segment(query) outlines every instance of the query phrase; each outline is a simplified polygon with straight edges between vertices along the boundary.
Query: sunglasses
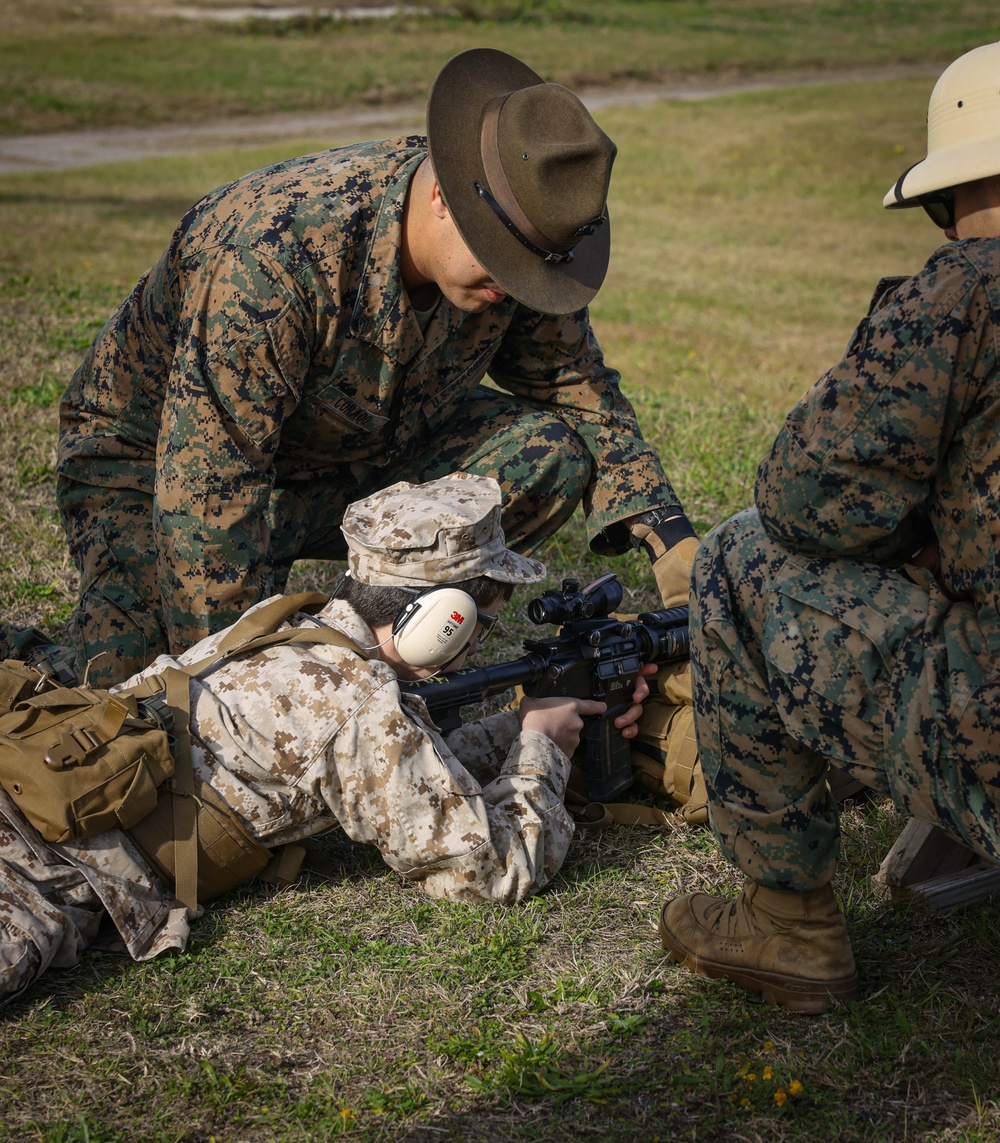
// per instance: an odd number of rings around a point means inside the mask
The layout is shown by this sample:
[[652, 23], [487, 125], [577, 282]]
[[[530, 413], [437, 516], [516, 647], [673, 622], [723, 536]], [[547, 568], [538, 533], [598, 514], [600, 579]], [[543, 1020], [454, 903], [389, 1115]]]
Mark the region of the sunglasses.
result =
[[947, 229], [953, 227], [955, 223], [955, 204], [954, 195], [949, 189], [920, 196], [918, 201], [930, 219], [941, 229]]

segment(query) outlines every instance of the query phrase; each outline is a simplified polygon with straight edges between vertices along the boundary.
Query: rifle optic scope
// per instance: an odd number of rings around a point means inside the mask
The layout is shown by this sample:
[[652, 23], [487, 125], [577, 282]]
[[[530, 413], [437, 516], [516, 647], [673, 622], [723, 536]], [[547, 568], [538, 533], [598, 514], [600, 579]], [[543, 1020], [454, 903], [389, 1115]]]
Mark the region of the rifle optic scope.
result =
[[527, 606], [527, 613], [530, 620], [537, 625], [545, 623], [566, 624], [575, 619], [587, 619], [606, 616], [621, 603], [625, 591], [614, 572], [604, 575], [581, 589], [577, 579], [563, 579], [561, 591], [547, 590], [540, 597], [530, 601]]

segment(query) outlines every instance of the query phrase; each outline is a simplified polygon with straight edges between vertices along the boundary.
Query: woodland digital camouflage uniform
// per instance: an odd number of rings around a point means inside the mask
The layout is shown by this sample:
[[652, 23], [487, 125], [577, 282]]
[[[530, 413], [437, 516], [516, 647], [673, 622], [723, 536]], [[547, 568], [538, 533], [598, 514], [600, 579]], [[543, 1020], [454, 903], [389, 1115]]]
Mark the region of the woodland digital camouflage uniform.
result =
[[[81, 606], [70, 632], [83, 660], [113, 647], [91, 665], [91, 682], [120, 679], [166, 649], [175, 652], [238, 618], [246, 607], [282, 588], [295, 558], [344, 556], [338, 525], [347, 504], [400, 479], [420, 482], [459, 469], [497, 476], [504, 491], [504, 528], [511, 548], [528, 554], [565, 522], [582, 499], [594, 550], [620, 553], [629, 543], [622, 519], [656, 506], [680, 508], [654, 451], [644, 442], [617, 373], [606, 365], [585, 311], [562, 317], [543, 316], [508, 298], [478, 314], [463, 313], [443, 298], [423, 334], [402, 285], [399, 258], [402, 211], [410, 178], [427, 153], [422, 136], [327, 151], [267, 168], [209, 194], [186, 215], [167, 250], [100, 332], [62, 401], [57, 494], [69, 543], [82, 573]], [[487, 373], [506, 393], [480, 385]]]
[[[562, 865], [574, 827], [562, 801], [570, 762], [545, 734], [520, 730], [516, 714], [502, 712], [450, 733], [446, 743], [429, 722], [422, 699], [400, 693], [390, 666], [331, 645], [277, 646], [218, 666], [192, 684], [192, 754], [197, 775], [209, 782], [261, 842], [273, 848], [340, 826], [355, 841], [376, 843], [388, 865], [435, 897], [514, 902], [545, 886]], [[107, 913], [133, 958], [146, 960], [169, 948], [183, 949], [189, 933], [187, 916], [122, 831], [113, 829], [75, 844], [47, 844], [0, 790], [0, 996], [24, 988], [48, 966], [75, 965]], [[345, 601], [332, 600], [318, 616], [365, 648], [375, 643], [372, 633]], [[130, 682], [172, 664], [194, 662], [212, 652], [224, 636], [217, 634], [175, 659], [163, 657]], [[290, 625], [314, 626], [319, 620], [299, 612]]]
[[[728, 856], [755, 882], [776, 889], [810, 890], [830, 881], [840, 846], [837, 810], [822, 775], [827, 759], [890, 795], [900, 812], [933, 822], [982, 855], [1000, 858], [1000, 464], [998, 344], [1000, 321], [1000, 239], [972, 239], [940, 248], [917, 277], [882, 282], [868, 317], [857, 329], [845, 355], [795, 406], [757, 476], [754, 509], [735, 517], [706, 537], [696, 561], [692, 622], [692, 650], [699, 750], [708, 782], [712, 824]], [[940, 547], [940, 585], [925, 568], [902, 565], [933, 538]]]

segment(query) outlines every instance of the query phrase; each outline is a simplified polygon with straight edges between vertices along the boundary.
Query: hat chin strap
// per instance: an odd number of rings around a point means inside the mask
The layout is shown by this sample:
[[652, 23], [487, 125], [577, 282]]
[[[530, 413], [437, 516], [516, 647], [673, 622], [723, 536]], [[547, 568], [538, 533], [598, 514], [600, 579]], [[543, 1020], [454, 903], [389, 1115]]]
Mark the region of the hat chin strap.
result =
[[478, 180], [473, 180], [473, 187], [478, 195], [485, 201], [505, 227], [517, 240], [529, 250], [550, 264], [567, 264], [573, 261], [574, 255], [573, 248], [560, 253], [547, 250], [537, 245], [522, 233], [500, 205]]
[[[510, 233], [524, 246], [550, 264], [563, 264], [573, 261], [575, 242], [568, 245], [557, 243], [538, 230], [520, 208], [503, 168], [498, 146], [498, 127], [501, 110], [510, 93], [492, 99], [484, 111], [480, 144], [482, 162], [489, 191], [476, 179], [472, 184], [477, 193], [490, 207]], [[592, 233], [608, 219], [603, 213], [579, 228], [573, 235], [576, 240]]]
[[893, 188], [893, 192], [896, 202], [900, 204], [908, 202], [902, 192], [902, 185], [907, 175], [924, 160], [919, 160], [904, 171], [897, 180]]

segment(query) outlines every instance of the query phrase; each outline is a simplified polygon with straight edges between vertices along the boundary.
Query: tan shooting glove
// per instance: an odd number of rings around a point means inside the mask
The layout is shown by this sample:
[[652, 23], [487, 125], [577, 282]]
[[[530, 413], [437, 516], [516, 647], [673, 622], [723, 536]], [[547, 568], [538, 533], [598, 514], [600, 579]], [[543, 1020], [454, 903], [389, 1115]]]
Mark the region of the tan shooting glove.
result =
[[[664, 608], [688, 606], [692, 567], [699, 542], [683, 515], [676, 509], [650, 511], [631, 526], [631, 541], [634, 547], [643, 549], [648, 555]], [[672, 513], [672, 519], [660, 519], [668, 511]]]

